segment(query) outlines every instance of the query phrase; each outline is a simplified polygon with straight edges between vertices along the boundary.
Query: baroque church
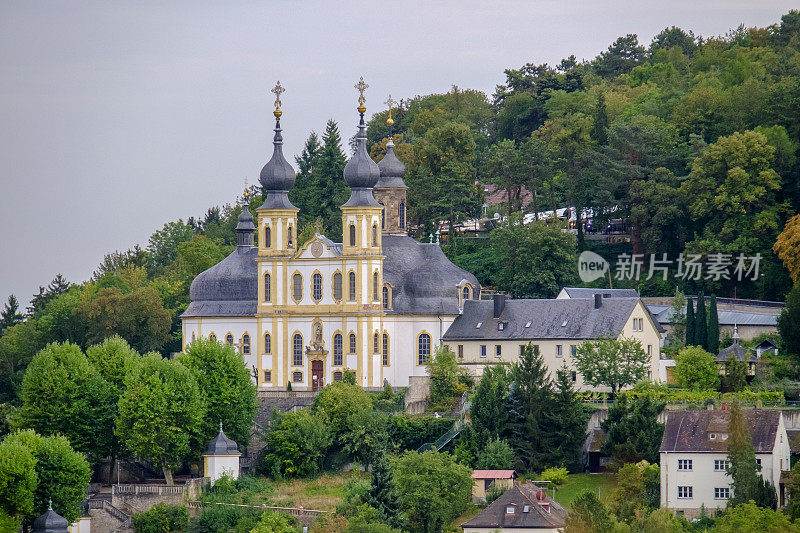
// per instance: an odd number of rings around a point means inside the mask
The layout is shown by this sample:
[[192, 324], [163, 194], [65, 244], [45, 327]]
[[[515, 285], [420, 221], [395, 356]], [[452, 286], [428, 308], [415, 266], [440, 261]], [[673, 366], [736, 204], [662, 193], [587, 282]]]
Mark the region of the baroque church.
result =
[[[237, 249], [218, 264], [198, 275], [190, 287], [190, 305], [182, 316], [184, 345], [200, 337], [231, 344], [242, 354], [259, 388], [311, 390], [342, 379], [346, 370], [354, 371], [357, 383], [367, 388], [408, 385], [410, 376], [426, 375], [425, 366], [451, 324], [463, 309], [465, 300], [481, 298], [477, 278], [449, 262], [437, 243], [421, 243], [407, 235], [405, 167], [395, 155], [391, 138], [385, 156], [378, 165], [367, 153], [364, 96], [367, 85], [361, 79], [355, 87], [360, 91], [358, 110], [360, 116], [355, 153], [344, 168], [343, 177], [352, 194], [341, 207], [343, 242], [335, 242], [320, 234], [297, 247], [298, 211], [287, 196], [295, 181], [295, 171], [282, 153], [280, 83], [276, 87], [274, 148], [272, 156], [259, 173], [265, 200], [257, 210], [257, 221], [246, 207], [237, 221]], [[255, 231], [259, 234], [258, 246], [254, 246]]]

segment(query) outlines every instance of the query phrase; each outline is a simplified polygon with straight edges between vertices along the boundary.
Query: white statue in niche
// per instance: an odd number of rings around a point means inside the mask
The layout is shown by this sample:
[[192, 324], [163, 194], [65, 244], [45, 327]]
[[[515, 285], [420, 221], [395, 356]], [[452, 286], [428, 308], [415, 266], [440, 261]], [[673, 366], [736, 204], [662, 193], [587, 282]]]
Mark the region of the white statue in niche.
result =
[[324, 347], [323, 336], [323, 330], [322, 325], [319, 321], [314, 324], [312, 347], [316, 350], [320, 350]]

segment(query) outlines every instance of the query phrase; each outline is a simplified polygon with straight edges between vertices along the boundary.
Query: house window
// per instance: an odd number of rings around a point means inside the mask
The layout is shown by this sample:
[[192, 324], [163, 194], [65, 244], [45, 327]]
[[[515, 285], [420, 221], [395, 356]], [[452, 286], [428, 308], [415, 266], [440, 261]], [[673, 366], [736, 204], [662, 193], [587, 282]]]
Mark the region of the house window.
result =
[[225, 340], [227, 344], [232, 346], [234, 344], [234, 340], [233, 335], [229, 333], [228, 335], [227, 333]]
[[382, 366], [389, 366], [389, 337], [387, 333], [382, 334]]
[[379, 353], [379, 335], [376, 331], [373, 336], [373, 353]]
[[212, 341], [217, 341], [217, 337], [213, 332], [211, 335], [210, 333], [209, 340]]
[[506, 514], [510, 514], [511, 515], [515, 514], [516, 508], [516, 506], [512, 504], [506, 506]]
[[333, 342], [333, 366], [341, 366], [343, 363], [343, 340], [341, 334], [338, 333], [334, 335]]
[[575, 345], [570, 345], [570, 355], [573, 357], [575, 357], [577, 350], [577, 346]]
[[647, 347], [647, 353], [648, 357], [651, 357], [652, 355], [652, 345], [648, 344]]
[[691, 471], [693, 467], [693, 460], [689, 459], [679, 459], [678, 462], [678, 470], [689, 471]]
[[264, 382], [270, 382], [272, 381], [271, 376], [271, 371], [269, 370], [265, 370], [264, 373]]
[[486, 357], [487, 355], [487, 346], [485, 345], [481, 345], [480, 348], [480, 356], [482, 357]]
[[556, 345], [556, 357], [563, 357], [563, 345], [559, 345]]
[[265, 302], [271, 302], [271, 277], [269, 273], [264, 273], [264, 298]]
[[382, 299], [383, 309], [390, 309], [390, 289], [388, 286], [384, 285], [382, 289]]
[[757, 465], [760, 467], [762, 466], [762, 459], [758, 458], [756, 460]]
[[462, 301], [465, 301], [469, 299], [469, 288], [465, 286], [462, 290]]
[[398, 213], [399, 217], [399, 227], [401, 228], [405, 228], [405, 205], [402, 201], [399, 205]]
[[378, 230], [377, 225], [373, 224], [372, 229], [372, 246], [377, 248], [378, 244]]
[[293, 299], [298, 302], [302, 300], [302, 278], [301, 274], [297, 273], [293, 275], [292, 289], [293, 291]]
[[271, 335], [267, 332], [264, 337], [265, 351], [266, 354], [271, 354]]
[[379, 276], [377, 272], [373, 272], [373, 301], [379, 301], [379, 291], [378, 287], [379, 283]]
[[333, 380], [334, 382], [338, 382], [342, 381], [343, 377], [343, 372], [339, 371], [337, 371], [333, 373]]
[[709, 433], [709, 440], [727, 440], [729, 434], [725, 433]]
[[718, 487], [714, 489], [714, 499], [724, 499], [726, 500], [730, 498], [730, 487]]
[[464, 346], [463, 344], [459, 344], [457, 347], [457, 351], [458, 357], [459, 359], [463, 359], [464, 353]]
[[302, 334], [296, 333], [293, 337], [293, 366], [301, 366], [303, 363], [303, 343]]
[[264, 232], [264, 247], [267, 248], [271, 247], [271, 228], [269, 227], [265, 227]]
[[245, 333], [242, 337], [242, 353], [246, 355], [251, 353], [251, 343], [249, 334]]
[[418, 339], [418, 364], [422, 365], [428, 363], [431, 353], [431, 339], [430, 335], [426, 333], [421, 333]]
[[342, 274], [338, 272], [333, 275], [333, 295], [334, 299], [338, 302], [342, 299]]
[[502, 349], [501, 345], [497, 344], [496, 347], [496, 357], [502, 357]]
[[315, 301], [318, 302], [322, 299], [322, 275], [319, 273], [314, 273], [312, 277], [312, 296]]
[[349, 272], [349, 301], [356, 301], [356, 274], [353, 272]]
[[349, 227], [349, 245], [351, 246], [355, 246], [356, 244], [356, 229], [355, 227], [352, 223]]
[[303, 376], [302, 372], [298, 371], [292, 373], [292, 381], [297, 383], [303, 381]]
[[293, 229], [291, 225], [290, 224], [287, 228], [287, 248], [292, 248], [293, 246]]
[[526, 347], [526, 345], [519, 345], [519, 355], [521, 358], [524, 354], [524, 351]]
[[350, 333], [349, 338], [349, 353], [354, 354], [356, 353], [356, 337], [355, 333]]
[[678, 498], [685, 499], [691, 499], [693, 496], [693, 486], [678, 486]]
[[573, 383], [576, 383], [577, 379], [577, 372], [575, 371], [571, 371], [571, 379]]
[[714, 460], [714, 470], [717, 471], [726, 471], [728, 470], [729, 462], [726, 460]]

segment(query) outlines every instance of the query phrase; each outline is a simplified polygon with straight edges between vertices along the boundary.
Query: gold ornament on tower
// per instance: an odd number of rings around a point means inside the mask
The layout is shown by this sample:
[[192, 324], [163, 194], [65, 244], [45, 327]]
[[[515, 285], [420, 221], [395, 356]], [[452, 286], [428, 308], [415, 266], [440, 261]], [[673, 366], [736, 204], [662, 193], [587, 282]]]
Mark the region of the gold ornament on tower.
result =
[[282, 114], [281, 107], [282, 104], [281, 99], [281, 94], [286, 91], [281, 85], [280, 81], [277, 81], [276, 85], [271, 91], [276, 97], [274, 104], [275, 106], [274, 116], [279, 119]]
[[358, 101], [359, 105], [357, 109], [360, 114], [364, 114], [366, 110], [365, 104], [365, 99], [364, 94], [365, 90], [369, 88], [369, 86], [364, 80], [363, 76], [361, 76], [359, 82], [353, 86], [356, 88], [359, 93]]

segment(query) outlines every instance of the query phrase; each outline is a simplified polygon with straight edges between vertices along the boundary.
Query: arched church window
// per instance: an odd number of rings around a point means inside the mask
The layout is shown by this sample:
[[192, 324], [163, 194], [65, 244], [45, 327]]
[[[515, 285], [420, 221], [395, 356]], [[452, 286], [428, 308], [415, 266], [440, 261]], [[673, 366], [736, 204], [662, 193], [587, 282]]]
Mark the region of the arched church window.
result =
[[350, 333], [349, 338], [349, 353], [354, 354], [356, 353], [357, 345], [356, 337], [355, 333]]
[[373, 301], [379, 301], [379, 291], [378, 287], [379, 283], [379, 277], [378, 272], [374, 272], [373, 277]]
[[312, 296], [315, 301], [318, 302], [322, 299], [322, 275], [319, 273], [314, 273], [312, 277]]
[[376, 353], [380, 353], [379, 344], [379, 334], [375, 331], [373, 338], [373, 352]]
[[234, 342], [234, 338], [232, 334], [228, 333], [225, 338], [225, 342], [229, 345], [233, 346]]
[[292, 249], [293, 245], [293, 229], [292, 225], [289, 225], [287, 229], [287, 247]]
[[355, 225], [351, 224], [349, 227], [349, 245], [352, 246], [356, 246], [356, 230]]
[[217, 338], [216, 334], [212, 333], [209, 336], [209, 340], [212, 341], [217, 342]]
[[430, 358], [431, 352], [431, 339], [430, 335], [426, 333], [421, 333], [418, 339], [418, 364], [420, 365], [427, 364]]
[[386, 309], [390, 309], [390, 288], [387, 286], [385, 284], [382, 290], [383, 294], [382, 293], [383, 299], [383, 308]]
[[389, 337], [387, 333], [384, 333], [382, 337], [382, 366], [389, 366]]
[[334, 274], [333, 281], [333, 297], [338, 303], [342, 298], [342, 274], [338, 272]]
[[334, 334], [333, 345], [333, 366], [341, 366], [343, 363], [343, 339], [341, 333]]
[[269, 273], [264, 273], [264, 298], [265, 302], [271, 302], [271, 277]]
[[356, 274], [352, 270], [349, 274], [349, 301], [356, 301]]
[[271, 335], [267, 332], [264, 336], [265, 349], [264, 350], [266, 354], [270, 354], [271, 352]]
[[303, 362], [303, 343], [302, 334], [296, 333], [293, 337], [293, 366], [302, 366]]
[[299, 272], [293, 275], [292, 287], [293, 295], [293, 299], [299, 303], [302, 299], [302, 276]]
[[245, 333], [242, 338], [242, 353], [246, 355], [247, 355], [251, 353], [251, 342], [249, 334]]
[[462, 300], [465, 301], [470, 299], [470, 293], [468, 285], [462, 288]]
[[385, 227], [385, 208], [383, 208], [381, 212], [381, 229], [384, 229]]
[[268, 225], [264, 230], [264, 247], [267, 248], [271, 247], [271, 229]]
[[372, 229], [372, 246], [377, 248], [378, 244], [378, 229], [376, 224], [373, 224]]
[[398, 209], [399, 211], [398, 216], [399, 214], [399, 227], [401, 228], [405, 228], [405, 203], [401, 202]]

